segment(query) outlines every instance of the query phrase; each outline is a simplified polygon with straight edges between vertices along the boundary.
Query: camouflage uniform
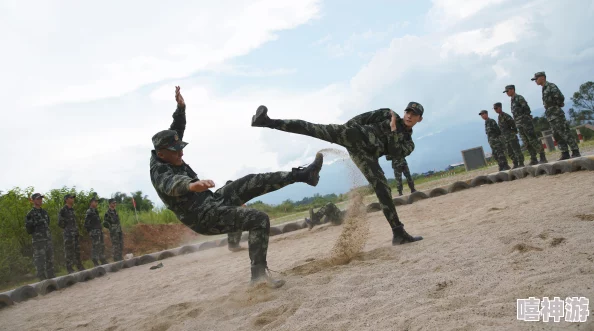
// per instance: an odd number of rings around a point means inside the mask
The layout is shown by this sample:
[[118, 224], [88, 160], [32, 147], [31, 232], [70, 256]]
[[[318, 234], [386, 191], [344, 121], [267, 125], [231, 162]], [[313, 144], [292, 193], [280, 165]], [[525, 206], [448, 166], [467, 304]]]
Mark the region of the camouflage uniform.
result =
[[555, 84], [547, 81], [542, 88], [542, 98], [545, 109], [545, 115], [550, 124], [555, 139], [561, 152], [568, 153], [569, 148], [575, 153], [579, 148], [576, 140], [571, 131], [564, 112], [561, 107], [564, 105], [564, 96]]
[[305, 220], [311, 230], [315, 225], [323, 224], [329, 222], [335, 225], [341, 225], [347, 212], [340, 210], [333, 202], [329, 202], [318, 210], [317, 212], [313, 212], [313, 208], [309, 210], [310, 218]]
[[[403, 236], [407, 238], [406, 242], [410, 242], [423, 239], [420, 237], [414, 238], [404, 231], [403, 225], [399, 219], [392, 197], [391, 191], [384, 173], [378, 161], [381, 156], [388, 155], [394, 159], [401, 159], [411, 154], [414, 149], [414, 143], [412, 139], [412, 128], [408, 128], [404, 125], [404, 121], [396, 114], [396, 131], [391, 131], [390, 123], [392, 111], [387, 108], [383, 108], [361, 114], [353, 118], [343, 125], [335, 124], [316, 124], [300, 120], [283, 120], [267, 118], [267, 107], [261, 106], [252, 119], [252, 126], [260, 126], [287, 132], [305, 135], [340, 145], [346, 148], [351, 158], [374, 189], [384, 214], [394, 233], [393, 245]], [[422, 116], [423, 108], [419, 103], [411, 102], [406, 109]]]
[[[227, 234], [228, 238], [228, 246], [229, 250], [233, 251], [237, 251], [241, 250], [240, 245], [240, 243], [242, 235], [242, 231], [238, 231], [236, 232], [231, 232]], [[228, 180], [225, 185], [228, 185], [233, 182], [232, 180]]]
[[[414, 182], [411, 176], [406, 159], [402, 158], [403, 159], [392, 159], [392, 167], [394, 171], [397, 187], [400, 196], [402, 194], [403, 188], [402, 177], [402, 173], [406, 177], [408, 186], [412, 194], [416, 191], [414, 187]], [[386, 159], [390, 160], [390, 156], [386, 156]]]
[[503, 170], [507, 164], [507, 160], [505, 154], [505, 147], [501, 136], [501, 132], [499, 127], [494, 119], [488, 118], [485, 122], [485, 127], [486, 133], [488, 137], [488, 141], [491, 147], [492, 151], [493, 158], [498, 161], [500, 168], [499, 170]]
[[[498, 124], [501, 131], [502, 138], [506, 145], [508, 153], [514, 164], [514, 166], [524, 166], [524, 155], [521, 148], [517, 135], [518, 131], [517, 132], [516, 124], [512, 116], [502, 111], [498, 117]], [[500, 102], [494, 105], [501, 107]]]
[[112, 248], [114, 261], [119, 261], [123, 260], [123, 248], [124, 244], [123, 239], [123, 233], [120, 222], [119, 216], [116, 210], [108, 208], [107, 212], [104, 215], [104, 219], [103, 226], [109, 230], [110, 234], [110, 239], [112, 244]]
[[76, 265], [79, 270], [85, 270], [80, 259], [80, 254], [79, 231], [76, 223], [76, 219], [74, 209], [69, 207], [68, 205], [64, 205], [64, 207], [59, 211], [58, 224], [63, 230], [65, 257], [66, 268], [69, 273], [73, 272], [73, 266]]
[[41, 208], [32, 208], [26, 216], [25, 221], [26, 231], [32, 236], [33, 258], [37, 273], [37, 277], [41, 280], [53, 278], [55, 277], [53, 262], [53, 248], [50, 229], [49, 227], [50, 219], [47, 211]]
[[96, 208], [90, 208], [86, 211], [85, 222], [84, 226], [90, 236], [92, 241], [92, 260], [95, 266], [99, 266], [99, 260], [103, 264], [108, 263], [105, 259], [104, 248], [104, 238], [101, 223], [101, 218]]
[[[250, 258], [252, 267], [252, 280], [258, 279], [265, 273], [267, 266], [267, 255], [270, 227], [269, 216], [264, 212], [241, 205], [254, 198], [279, 189], [290, 184], [300, 181], [300, 169], [294, 169], [290, 172], [275, 172], [259, 174], [251, 174], [236, 180], [222, 187], [214, 192], [208, 190], [201, 192], [194, 192], [189, 190], [189, 185], [200, 180], [190, 166], [185, 162], [179, 166], [165, 162], [157, 156], [157, 150], [162, 149], [181, 150], [188, 144], [182, 141], [186, 124], [185, 105], [179, 105], [173, 115], [173, 121], [169, 130], [161, 131], [153, 136], [153, 144], [155, 149], [151, 151], [150, 168], [151, 181], [158, 195], [168, 209], [174, 212], [179, 220], [194, 231], [204, 235], [215, 235], [227, 233], [241, 233], [241, 231], [249, 231], [248, 241]], [[317, 166], [321, 168], [321, 153]], [[313, 186], [317, 185], [317, 178]]]
[[[511, 109], [519, 134], [527, 149], [531, 157], [531, 164], [538, 164], [537, 154], [541, 154], [541, 161], [543, 161], [544, 155], [544, 149], [536, 134], [532, 120], [531, 111], [529, 106], [524, 97], [516, 93], [511, 99]], [[507, 87], [515, 88], [512, 84]]]

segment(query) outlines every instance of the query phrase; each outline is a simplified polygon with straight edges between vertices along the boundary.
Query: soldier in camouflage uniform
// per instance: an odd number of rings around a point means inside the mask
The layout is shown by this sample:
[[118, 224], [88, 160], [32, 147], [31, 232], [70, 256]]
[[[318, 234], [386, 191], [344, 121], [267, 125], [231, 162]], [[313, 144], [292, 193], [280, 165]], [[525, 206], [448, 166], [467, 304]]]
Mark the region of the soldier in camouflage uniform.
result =
[[32, 235], [33, 258], [37, 273], [37, 277], [41, 280], [50, 279], [55, 277], [53, 262], [53, 248], [51, 234], [49, 226], [50, 220], [47, 211], [41, 208], [42, 202], [44, 196], [38, 193], [34, 193], [31, 197], [34, 206], [27, 214], [25, 220], [25, 226], [28, 234]]
[[104, 216], [103, 226], [109, 230], [112, 247], [114, 261], [119, 261], [123, 260], [123, 248], [124, 244], [123, 239], [123, 232], [121, 227], [120, 220], [119, 216], [116, 210], [117, 201], [114, 198], [108, 200], [109, 207]]
[[259, 107], [252, 119], [252, 127], [264, 127], [309, 136], [340, 145], [346, 148], [351, 158], [358, 167], [374, 189], [384, 214], [392, 229], [393, 234], [392, 245], [398, 245], [422, 240], [422, 236], [413, 237], [404, 230], [404, 226], [400, 221], [392, 197], [391, 191], [384, 173], [377, 160], [381, 157], [387, 155], [394, 159], [400, 159], [409, 155], [414, 149], [414, 143], [412, 139], [412, 127], [422, 120], [423, 110], [422, 105], [416, 102], [410, 102], [405, 110], [404, 118], [401, 118], [390, 109], [384, 108], [364, 113], [353, 118], [343, 125], [335, 124], [324, 125], [311, 123], [301, 120], [288, 120], [270, 119], [267, 114], [268, 109], [264, 106]]
[[309, 211], [309, 219], [305, 218], [306, 223], [310, 231], [316, 225], [322, 224], [330, 222], [334, 225], [340, 225], [343, 221], [347, 211], [341, 211], [333, 202], [329, 202], [318, 210], [319, 211], [315, 212], [312, 207]]
[[80, 259], [80, 253], [79, 232], [73, 207], [75, 195], [71, 194], [67, 194], [64, 198], [65, 204], [58, 214], [58, 224], [63, 230], [66, 269], [69, 274], [74, 272], [73, 267], [75, 263], [79, 271], [85, 270]]
[[488, 137], [488, 141], [491, 147], [492, 151], [493, 158], [498, 161], [499, 171], [508, 170], [510, 169], [505, 154], [505, 148], [504, 143], [502, 139], [501, 132], [495, 120], [489, 118], [487, 110], [482, 110], [479, 114], [485, 121], [485, 127], [486, 133]]
[[576, 138], [572, 133], [562, 107], [564, 107], [564, 96], [556, 85], [546, 80], [546, 76], [545, 72], [537, 72], [531, 80], [536, 81], [536, 84], [542, 86], [542, 98], [545, 109], [545, 115], [553, 132], [554, 137], [561, 151], [561, 158], [558, 160], [564, 160], [570, 158], [568, 147], [572, 150], [571, 158], [580, 157], [579, 149]]
[[101, 219], [99, 214], [97, 210], [98, 198], [96, 197], [92, 197], [90, 202], [90, 206], [86, 213], [84, 226], [91, 238], [92, 242], [92, 260], [95, 266], [100, 266], [99, 261], [103, 264], [108, 264], [105, 258], [104, 249], [104, 239], [102, 230]]
[[506, 93], [511, 99], [511, 111], [522, 140], [526, 146], [531, 158], [530, 165], [535, 165], [539, 163], [536, 154], [539, 153], [540, 157], [540, 163], [548, 163], [547, 161], [542, 143], [541, 143], [536, 134], [532, 120], [530, 108], [523, 96], [516, 94], [514, 85], [507, 85], [502, 93]]
[[[403, 187], [402, 178], [402, 173], [406, 177], [408, 186], [412, 193], [416, 192], [414, 186], [414, 182], [411, 176], [406, 159], [402, 158], [403, 159], [392, 159], [392, 167], [394, 171], [397, 187], [398, 193], [399, 191], [399, 196], [402, 196]], [[386, 159], [389, 160], [391, 159], [389, 155], [386, 155]]]
[[493, 105], [495, 112], [499, 114], [498, 119], [498, 125], [501, 130], [502, 138], [506, 145], [508, 153], [513, 162], [513, 169], [524, 167], [524, 155], [521, 149], [520, 143], [517, 134], [518, 133], [515, 122], [512, 116], [502, 111], [502, 105], [499, 101]]
[[323, 162], [323, 155], [318, 153], [314, 162], [307, 167], [294, 168], [288, 172], [276, 172], [248, 175], [232, 182], [213, 192], [208, 189], [215, 186], [213, 180], [200, 180], [195, 172], [183, 159], [183, 150], [188, 143], [182, 141], [186, 124], [185, 103], [179, 91], [179, 87], [176, 87], [177, 108], [173, 115], [173, 122], [169, 129], [158, 132], [151, 138], [155, 149], [151, 151], [150, 168], [151, 181], [158, 195], [168, 209], [172, 210], [180, 221], [196, 232], [205, 235], [215, 235], [249, 230], [248, 242], [251, 265], [251, 286], [263, 281], [270, 287], [277, 288], [285, 284], [284, 280], [273, 279], [268, 273], [267, 259], [270, 225], [269, 216], [264, 212], [248, 207], [242, 207], [243, 204], [252, 199], [296, 182], [306, 183], [315, 187], [319, 180], [319, 175]]

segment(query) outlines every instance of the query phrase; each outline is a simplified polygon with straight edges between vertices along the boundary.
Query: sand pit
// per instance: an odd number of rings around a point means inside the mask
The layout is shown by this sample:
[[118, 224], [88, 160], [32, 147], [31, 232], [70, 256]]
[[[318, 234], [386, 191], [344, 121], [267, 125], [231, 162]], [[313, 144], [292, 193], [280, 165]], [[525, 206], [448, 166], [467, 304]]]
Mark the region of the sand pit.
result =
[[150, 264], [107, 274], [99, 279], [82, 283], [0, 310], [0, 329], [15, 330], [534, 330], [593, 330], [592, 313], [585, 324], [516, 321], [516, 298], [583, 296], [594, 300], [594, 245], [593, 241], [594, 211], [591, 171], [552, 175], [481, 186], [399, 207], [398, 212], [410, 233], [423, 236], [425, 240], [408, 245], [391, 247], [391, 231], [381, 212], [368, 214], [369, 236], [363, 251], [345, 264], [322, 264], [318, 262], [332, 257], [332, 250], [345, 226], [320, 225], [311, 231], [304, 229], [272, 237], [268, 257], [270, 268], [282, 272], [287, 284], [276, 291], [264, 287], [248, 289], [249, 261], [247, 251], [233, 254], [223, 247], [163, 260], [163, 268], [149, 270]]

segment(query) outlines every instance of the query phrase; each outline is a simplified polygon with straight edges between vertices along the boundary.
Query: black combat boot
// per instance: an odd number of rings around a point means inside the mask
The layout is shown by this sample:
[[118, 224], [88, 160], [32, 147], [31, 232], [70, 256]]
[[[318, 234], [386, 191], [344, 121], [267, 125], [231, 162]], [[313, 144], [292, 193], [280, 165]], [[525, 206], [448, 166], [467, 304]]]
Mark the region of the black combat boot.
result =
[[411, 194], [417, 191], [416, 190], [413, 186], [413, 188], [411, 188]]
[[[398, 192], [400, 197], [401, 196], [404, 194], [402, 194], [402, 190], [399, 190]], [[411, 193], [412, 193], [412, 192], [411, 191]]]
[[101, 261], [101, 265], [105, 265], [108, 264], [107, 260], [106, 259], [102, 259]]
[[242, 248], [239, 243], [228, 243], [228, 250], [232, 252], [238, 252], [242, 250]]
[[82, 264], [83, 263], [81, 263], [77, 265], [77, 269], [80, 271], [82, 271], [86, 270]]
[[513, 162], [513, 166], [512, 169], [516, 169], [519, 168], [518, 162], [514, 160]]
[[314, 162], [308, 166], [304, 168], [304, 167], [293, 168], [292, 171], [293, 177], [296, 182], [303, 182], [315, 187], [319, 181], [319, 174], [321, 170], [323, 163], [323, 153], [317, 153]]
[[255, 115], [253, 115], [252, 120], [251, 126], [254, 127], [266, 127], [273, 128], [275, 124], [275, 121], [269, 118], [267, 114], [267, 107], [262, 105], [258, 107], [258, 108]]
[[392, 245], [399, 245], [413, 242], [422, 240], [424, 238], [421, 236], [416, 236], [414, 237], [407, 233], [404, 229], [403, 225], [401, 225], [393, 229], [393, 236]]
[[541, 152], [540, 155], [540, 159], [539, 163], [544, 164], [546, 164], [548, 161], [547, 160], [544, 152]]
[[501, 171], [509, 170], [511, 169], [508, 163], [506, 162], [502, 164], [502, 168]]
[[74, 273], [74, 269], [70, 266], [67, 266], [67, 273], [70, 274]]
[[531, 160], [529, 164], [530, 165], [538, 165], [539, 161], [538, 163], [538, 160], [535, 155], [533, 156], [531, 156]]
[[285, 284], [285, 280], [276, 280], [271, 277], [268, 273], [268, 267], [264, 264], [256, 264], [251, 266], [251, 270], [252, 278], [251, 276], [250, 286], [253, 286], [262, 281], [265, 281], [267, 286], [270, 288], [279, 288]]
[[568, 151], [564, 151], [566, 152], [562, 152], [561, 155], [560, 159], [557, 160], [560, 161], [570, 159], [570, 156]]
[[581, 155], [578, 149], [574, 150], [572, 150], [572, 153], [571, 158], [576, 158], [581, 157]]
[[99, 264], [97, 260], [96, 259], [92, 259], [92, 261], [94, 265], [94, 267], [100, 266], [99, 265]]

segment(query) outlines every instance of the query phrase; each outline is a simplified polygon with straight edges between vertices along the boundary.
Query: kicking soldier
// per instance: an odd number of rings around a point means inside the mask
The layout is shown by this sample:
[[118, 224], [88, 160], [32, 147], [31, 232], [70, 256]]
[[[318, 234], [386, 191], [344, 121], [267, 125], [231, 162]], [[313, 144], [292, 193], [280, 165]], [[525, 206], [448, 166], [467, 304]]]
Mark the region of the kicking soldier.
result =
[[343, 125], [335, 124], [316, 124], [300, 120], [282, 120], [269, 118], [267, 114], [268, 110], [265, 106], [260, 106], [253, 117], [252, 122], [252, 127], [265, 127], [282, 131], [309, 136], [340, 145], [346, 148], [354, 162], [374, 189], [384, 214], [392, 229], [393, 235], [392, 244], [397, 245], [423, 240], [422, 236], [413, 237], [404, 230], [404, 225], [400, 222], [385, 175], [379, 164], [378, 159], [387, 154], [393, 159], [400, 159], [409, 155], [414, 149], [414, 144], [411, 136], [413, 126], [422, 121], [423, 109], [422, 105], [416, 102], [410, 102], [404, 111], [404, 118], [401, 118], [390, 109], [384, 108], [364, 113], [353, 118]]
[[294, 168], [288, 172], [277, 172], [248, 175], [234, 181], [214, 192], [208, 189], [215, 187], [213, 180], [200, 180], [192, 169], [183, 159], [183, 150], [188, 144], [182, 140], [186, 125], [186, 105], [180, 93], [180, 88], [176, 87], [175, 98], [177, 102], [177, 108], [173, 115], [173, 121], [169, 129], [158, 132], [151, 138], [155, 149], [151, 151], [150, 168], [151, 181], [160, 198], [167, 207], [174, 212], [179, 220], [196, 232], [205, 235], [215, 235], [249, 230], [248, 247], [251, 263], [251, 286], [264, 280], [269, 287], [276, 288], [284, 285], [285, 281], [273, 279], [268, 273], [267, 259], [270, 225], [269, 216], [264, 212], [241, 205], [254, 198], [297, 182], [303, 182], [315, 187], [318, 183], [320, 171], [323, 163], [322, 153], [317, 153], [315, 161], [307, 167]]
[[50, 220], [47, 211], [41, 208], [44, 196], [39, 193], [35, 193], [30, 197], [34, 207], [27, 213], [25, 220], [25, 226], [28, 234], [32, 235], [33, 258], [37, 273], [37, 277], [41, 280], [50, 279], [55, 277], [53, 262], [53, 249], [51, 233], [49, 226]]
[[547, 119], [553, 132], [554, 137], [558, 144], [561, 154], [559, 161], [568, 159], [570, 158], [568, 146], [572, 151], [571, 158], [581, 157], [576, 139], [572, 133], [563, 110], [564, 104], [564, 96], [556, 85], [546, 80], [546, 76], [545, 72], [537, 72], [531, 80], [535, 82], [537, 85], [542, 86], [542, 98], [545, 109], [545, 116]]

